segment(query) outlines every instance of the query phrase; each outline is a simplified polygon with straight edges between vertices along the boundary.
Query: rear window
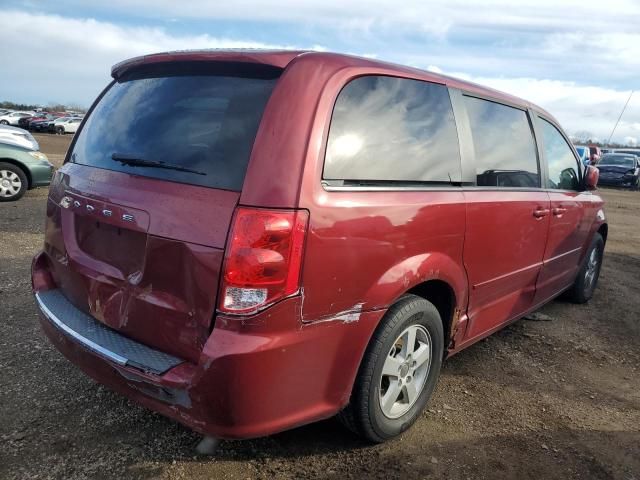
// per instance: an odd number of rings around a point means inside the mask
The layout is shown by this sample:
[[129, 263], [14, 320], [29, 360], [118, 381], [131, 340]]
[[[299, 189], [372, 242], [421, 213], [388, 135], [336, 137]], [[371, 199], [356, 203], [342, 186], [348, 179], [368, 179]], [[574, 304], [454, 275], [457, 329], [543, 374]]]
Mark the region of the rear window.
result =
[[210, 64], [206, 65], [168, 64], [139, 70], [113, 83], [91, 113], [77, 138], [71, 159], [75, 163], [169, 181], [237, 191], [241, 190], [250, 154], [265, 106], [281, 71], [271, 67]]
[[324, 180], [352, 181], [377, 183], [410, 182], [444, 183], [461, 182], [461, 171], [457, 132], [448, 90], [445, 86], [421, 81], [381, 76], [364, 76], [356, 79], [347, 84], [338, 96], [331, 121], [323, 175]]

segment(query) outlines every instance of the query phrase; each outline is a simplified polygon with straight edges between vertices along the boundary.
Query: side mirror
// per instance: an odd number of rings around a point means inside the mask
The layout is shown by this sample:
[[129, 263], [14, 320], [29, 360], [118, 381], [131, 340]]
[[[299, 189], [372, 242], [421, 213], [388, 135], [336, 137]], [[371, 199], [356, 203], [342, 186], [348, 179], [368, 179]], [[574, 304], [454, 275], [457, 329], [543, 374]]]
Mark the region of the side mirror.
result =
[[599, 170], [595, 167], [590, 165], [585, 168], [584, 185], [585, 189], [590, 191], [596, 189], [599, 177]]

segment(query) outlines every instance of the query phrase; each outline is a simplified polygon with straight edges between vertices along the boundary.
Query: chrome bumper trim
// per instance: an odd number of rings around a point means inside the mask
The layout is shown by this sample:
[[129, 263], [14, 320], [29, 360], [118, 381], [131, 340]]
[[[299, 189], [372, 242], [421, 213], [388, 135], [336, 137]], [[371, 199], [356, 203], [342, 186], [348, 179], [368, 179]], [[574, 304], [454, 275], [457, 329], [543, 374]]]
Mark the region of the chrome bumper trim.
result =
[[114, 362], [120, 365], [125, 366], [128, 360], [112, 351], [108, 350], [83, 336], [63, 323], [44, 303], [38, 292], [36, 292], [35, 297], [39, 307], [45, 316], [57, 327], [86, 347], [98, 354], [102, 355], [109, 360]]

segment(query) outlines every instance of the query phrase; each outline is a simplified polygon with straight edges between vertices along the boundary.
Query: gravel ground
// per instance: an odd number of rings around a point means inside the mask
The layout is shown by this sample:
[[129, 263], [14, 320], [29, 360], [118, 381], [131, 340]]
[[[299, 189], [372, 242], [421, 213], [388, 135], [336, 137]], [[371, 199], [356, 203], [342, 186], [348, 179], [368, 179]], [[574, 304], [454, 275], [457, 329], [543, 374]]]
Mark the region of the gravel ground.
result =
[[[259, 440], [224, 442], [216, 457], [204, 458], [193, 455], [199, 437], [176, 423], [141, 408], [89, 380], [50, 346], [39, 328], [30, 289], [29, 270], [31, 258], [41, 247], [47, 189], [31, 190], [20, 202], [0, 204], [0, 418], [0, 479], [52, 478], [57, 479], [106, 478], [332, 478], [569, 479], [640, 479], [640, 377], [639, 373], [640, 245], [640, 193], [602, 190], [607, 203], [610, 231], [599, 288], [590, 304], [581, 306], [555, 301], [541, 309], [549, 321], [522, 320], [446, 361], [434, 399], [414, 427], [394, 441], [374, 447], [360, 442], [333, 419]], [[40, 134], [41, 149], [59, 164], [70, 138]]]

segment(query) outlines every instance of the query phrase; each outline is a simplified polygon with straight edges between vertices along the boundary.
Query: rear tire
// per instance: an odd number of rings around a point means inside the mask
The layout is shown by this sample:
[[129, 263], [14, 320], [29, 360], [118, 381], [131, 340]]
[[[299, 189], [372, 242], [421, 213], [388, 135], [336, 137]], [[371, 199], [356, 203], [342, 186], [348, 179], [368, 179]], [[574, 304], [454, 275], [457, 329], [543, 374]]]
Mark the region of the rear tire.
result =
[[12, 164], [0, 162], [0, 202], [14, 201], [20, 199], [28, 189], [28, 180], [24, 172], [18, 167]]
[[602, 263], [604, 250], [604, 241], [600, 233], [596, 232], [572, 287], [566, 293], [566, 297], [571, 301], [575, 303], [582, 304], [588, 302], [592, 297], [598, 281]]
[[397, 436], [409, 428], [418, 418], [432, 395], [438, 380], [444, 354], [444, 338], [442, 321], [435, 306], [423, 298], [413, 295], [406, 295], [390, 308], [377, 328], [367, 348], [356, 379], [349, 404], [337, 417], [348, 428], [371, 442], [380, 443]]

